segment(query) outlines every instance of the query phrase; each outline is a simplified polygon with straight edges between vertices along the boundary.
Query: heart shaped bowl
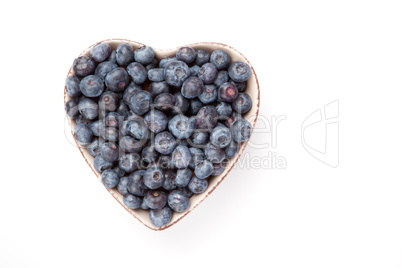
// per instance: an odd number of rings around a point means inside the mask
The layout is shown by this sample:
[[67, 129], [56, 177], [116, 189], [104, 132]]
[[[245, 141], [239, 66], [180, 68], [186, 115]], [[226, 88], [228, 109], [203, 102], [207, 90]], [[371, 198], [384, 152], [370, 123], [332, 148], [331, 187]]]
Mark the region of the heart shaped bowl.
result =
[[[120, 204], [123, 207], [133, 216], [147, 227], [157, 231], [166, 229], [174, 225], [194, 209], [214, 191], [218, 186], [227, 176], [235, 165], [247, 145], [248, 141], [241, 144], [241, 146], [237, 155], [228, 161], [225, 169], [219, 176], [212, 176], [208, 179], [209, 183], [208, 189], [204, 193], [193, 195], [190, 199], [190, 205], [188, 209], [181, 213], [174, 212], [171, 220], [168, 224], [161, 227], [155, 227], [151, 222], [149, 218], [149, 211], [139, 209], [133, 210], [127, 207], [123, 202], [123, 196], [115, 189], [109, 189], [105, 188]], [[252, 99], [252, 107], [250, 111], [243, 115], [245, 119], [249, 121], [254, 129], [256, 121], [258, 116], [260, 103], [260, 91], [256, 73], [248, 60], [239, 52], [230, 46], [218, 43], [210, 42], [205, 42], [186, 45], [196, 49], [203, 49], [211, 52], [218, 49], [226, 51], [230, 56], [232, 61], [241, 61], [246, 62], [250, 65], [252, 72], [250, 77], [247, 82], [247, 86], [246, 91]], [[99, 42], [87, 48], [79, 56], [85, 55], [90, 57], [90, 49], [97, 44], [102, 42], [106, 42], [110, 44], [112, 49], [116, 49], [119, 44], [123, 43], [127, 43], [131, 44], [134, 50], [145, 45], [137, 42], [124, 39], [107, 39]], [[83, 157], [98, 179], [101, 181], [101, 174], [95, 170], [93, 163], [95, 158], [89, 154], [85, 147], [79, 146], [76, 141], [77, 146]], [[158, 49], [154, 48], [157, 60], [165, 58], [174, 56], [179, 47], [171, 49]], [[67, 116], [68, 123], [70, 124], [72, 135], [76, 122]], [[71, 98], [66, 94], [66, 90], [64, 87], [64, 104]], [[74, 74], [71, 66], [67, 76]]]

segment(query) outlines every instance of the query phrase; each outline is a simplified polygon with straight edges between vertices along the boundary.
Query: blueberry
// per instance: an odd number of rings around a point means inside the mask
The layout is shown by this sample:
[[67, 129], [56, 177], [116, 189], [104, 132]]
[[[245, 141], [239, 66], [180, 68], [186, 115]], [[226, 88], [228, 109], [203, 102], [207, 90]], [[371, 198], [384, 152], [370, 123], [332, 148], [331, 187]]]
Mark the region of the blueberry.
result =
[[128, 153], [130, 154], [126, 154], [120, 157], [119, 162], [119, 167], [127, 173], [131, 173], [140, 168], [140, 158], [139, 154], [135, 153]]
[[175, 179], [175, 185], [182, 188], [186, 187], [191, 179], [192, 175], [192, 171], [190, 169], [186, 168], [187, 169], [178, 169], [177, 172]]
[[148, 70], [148, 79], [151, 81], [160, 82], [164, 80], [164, 69], [162, 68], [156, 68]]
[[208, 187], [208, 180], [204, 179], [200, 179], [195, 176], [193, 176], [188, 185], [188, 189], [193, 193], [195, 194], [199, 194], [205, 192]]
[[174, 103], [175, 108], [172, 110], [172, 114], [184, 114], [188, 111], [190, 103], [189, 100], [184, 97], [183, 96], [180, 92], [178, 92], [174, 94], [175, 100], [175, 105]]
[[152, 144], [147, 146], [142, 150], [141, 155], [143, 160], [148, 163], [154, 162], [157, 158], [159, 154], [158, 153], [155, 149], [155, 146]]
[[186, 194], [181, 190], [175, 190], [168, 194], [168, 204], [171, 209], [177, 212], [182, 212], [188, 209], [189, 205], [189, 199]]
[[178, 139], [186, 139], [190, 137], [194, 129], [195, 125], [195, 121], [191, 120], [187, 117], [183, 115], [175, 115], [169, 122], [168, 127], [170, 132]]
[[101, 139], [94, 139], [91, 143], [86, 146], [88, 147], [86, 147], [89, 153], [94, 157], [96, 157], [99, 153], [100, 155], [100, 148], [102, 144], [103, 143], [99, 140]]
[[[189, 148], [191, 155], [191, 160], [189, 166], [191, 169], [195, 169], [195, 166], [199, 164], [199, 163], [205, 159], [205, 156], [202, 150], [198, 148], [192, 147], [190, 148]], [[184, 186], [179, 186], [182, 187]]]
[[219, 163], [223, 161], [225, 158], [225, 151], [218, 147], [210, 143], [209, 143], [205, 146], [204, 151], [204, 153], [207, 160], [215, 164], [215, 163]]
[[247, 84], [246, 80], [245, 82], [239, 82], [239, 83], [232, 80], [228, 81], [232, 83], [236, 86], [236, 87], [239, 92], [244, 92], [247, 88]]
[[166, 155], [172, 153], [176, 146], [176, 142], [174, 138], [169, 132], [165, 131], [164, 132], [158, 133], [155, 137], [155, 149], [160, 153]]
[[194, 49], [190, 47], [180, 47], [176, 53], [176, 59], [182, 61], [186, 63], [190, 63], [194, 61], [196, 57], [196, 53]]
[[229, 144], [225, 150], [225, 153], [226, 157], [230, 159], [231, 158], [235, 156], [239, 150], [240, 146], [236, 141], [232, 139], [232, 140]]
[[103, 171], [101, 175], [101, 178], [102, 182], [106, 188], [113, 188], [117, 186], [119, 182], [119, 178], [117, 174], [112, 170], [110, 169], [106, 169], [108, 170]]
[[242, 116], [236, 112], [233, 112], [231, 116], [224, 121], [224, 125], [229, 128], [231, 128], [236, 121], [243, 118], [242, 117]]
[[104, 132], [105, 127], [102, 121], [98, 120], [96, 121], [95, 121], [89, 125], [90, 128], [93, 133], [93, 135], [98, 137], [100, 136], [102, 132]]
[[143, 210], [149, 210], [149, 207], [145, 204], [145, 200], [143, 198], [142, 200], [141, 207], [139, 207]]
[[171, 86], [178, 87], [182, 86], [183, 82], [190, 76], [190, 71], [187, 65], [187, 64], [182, 61], [171, 61], [165, 66], [164, 71], [164, 77], [166, 82]]
[[166, 154], [168, 155], [160, 155], [157, 161], [158, 165], [160, 165], [161, 168], [166, 169], [174, 169], [176, 168], [172, 160], [172, 158], [171, 154]]
[[216, 107], [219, 116], [219, 120], [225, 120], [229, 118], [232, 114], [232, 109], [231, 105], [226, 102], [219, 102], [219, 103]]
[[184, 146], [188, 146], [188, 142], [186, 140], [182, 139], [180, 140], [176, 140], [176, 142], [177, 146], [181, 146], [179, 145]]
[[118, 192], [124, 196], [125, 195], [129, 193], [128, 190], [128, 185], [130, 182], [130, 178], [128, 177], [121, 177], [117, 186], [117, 188]]
[[222, 70], [220, 71], [219, 71], [217, 76], [214, 82], [214, 85], [218, 87], [218, 88], [224, 83], [229, 81], [229, 76], [227, 72], [228, 71]]
[[166, 112], [170, 111], [173, 108], [176, 101], [175, 97], [171, 94], [169, 93], [162, 93], [157, 96], [156, 97], [154, 101], [154, 105], [156, 109]]
[[131, 62], [127, 67], [127, 71], [130, 76], [131, 76], [135, 84], [143, 84], [146, 80], [148, 76], [148, 72], [147, 71], [143, 65], [137, 62]]
[[102, 80], [97, 76], [93, 75], [88, 75], [82, 79], [79, 85], [80, 91], [81, 89], [82, 94], [88, 97], [97, 97], [101, 95], [104, 89], [104, 85]]
[[104, 119], [104, 122], [106, 127], [110, 127], [119, 128], [120, 125], [124, 119], [121, 115], [116, 112], [109, 112]]
[[125, 173], [125, 171], [121, 169], [117, 164], [116, 166], [111, 169], [115, 172], [116, 172], [116, 173], [119, 177], [120, 178], [124, 177]]
[[66, 93], [71, 97], [77, 97], [81, 96], [82, 93], [79, 87], [80, 81], [78, 77], [74, 75], [73, 75], [66, 77], [65, 83]]
[[111, 46], [107, 43], [105, 42], [101, 42], [91, 48], [90, 52], [92, 59], [96, 61], [97, 62], [102, 62], [106, 60], [110, 55], [112, 51], [112, 50]]
[[165, 68], [167, 64], [173, 61], [177, 61], [177, 58], [175, 57], [170, 57], [162, 59], [159, 63], [159, 68]]
[[73, 99], [71, 99], [65, 103], [65, 110], [67, 114], [70, 118], [76, 118], [79, 114], [79, 110], [77, 102]]
[[129, 182], [127, 185], [127, 191], [132, 194], [138, 196], [145, 196], [146, 193], [148, 189], [146, 185], [144, 184], [144, 180], [145, 170], [137, 170], [129, 175], [128, 178], [129, 178]]
[[206, 144], [208, 140], [209, 136], [210, 135], [206, 132], [199, 130], [195, 130], [192, 135], [191, 137], [190, 144], [192, 146], [198, 146]]
[[88, 125], [83, 123], [80, 123], [76, 125], [74, 129], [74, 137], [78, 144], [81, 145], [87, 145], [92, 142], [93, 134], [91, 130]]
[[169, 223], [172, 217], [172, 210], [168, 207], [163, 207], [165, 208], [157, 209], [151, 209], [149, 216], [151, 221], [154, 226], [159, 227], [163, 226]]
[[226, 164], [223, 160], [223, 162], [215, 164], [213, 164], [213, 167], [214, 169], [211, 175], [212, 176], [217, 176], [221, 174], [222, 174], [225, 169]]
[[129, 115], [129, 109], [125, 103], [121, 102], [119, 106], [116, 111], [123, 119], [127, 119], [127, 118]]
[[205, 85], [203, 90], [199, 96], [198, 97], [200, 101], [204, 104], [209, 104], [214, 102], [215, 100], [216, 102], [217, 96], [218, 95], [217, 88], [213, 85]]
[[187, 79], [184, 82], [181, 89], [181, 92], [184, 97], [190, 99], [198, 97], [201, 93], [204, 87], [204, 85], [202, 81], [199, 77], [195, 76], [192, 76]]
[[231, 60], [229, 54], [222, 50], [216, 50], [214, 51], [213, 51], [210, 57], [210, 62], [214, 64], [217, 68], [219, 70], [225, 69], [229, 67]]
[[75, 75], [80, 77], [84, 77], [93, 74], [95, 70], [95, 63], [90, 57], [86, 56], [81, 56], [77, 58], [76, 58], [73, 63], [73, 70]]
[[190, 106], [188, 112], [191, 115], [196, 115], [203, 106], [204, 106], [202, 102], [197, 98], [198, 99], [191, 99], [190, 102]]
[[107, 60], [108, 61], [116, 64], [117, 62], [116, 58], [117, 52], [116, 50], [113, 50]]
[[116, 54], [116, 59], [117, 63], [121, 66], [126, 66], [132, 62], [134, 61], [134, 51], [131, 45], [127, 43], [122, 43], [117, 47]]
[[84, 124], [89, 125], [92, 123], [92, 120], [86, 118], [80, 114], [75, 118], [75, 120], [76, 124], [80, 124], [80, 123]]
[[154, 59], [155, 55], [154, 49], [151, 47], [147, 46], [143, 46], [139, 48], [137, 48], [134, 52], [134, 57], [135, 61], [140, 63], [144, 65], [150, 64]]
[[161, 169], [157, 166], [150, 166], [145, 172], [143, 176], [144, 184], [150, 189], [156, 189], [160, 187], [162, 187], [163, 184], [165, 179], [162, 169]]
[[167, 123], [168, 123], [168, 119], [166, 115], [162, 112], [157, 110], [152, 110], [146, 114], [144, 118], [144, 120], [150, 130], [155, 133], [158, 133], [166, 129]]
[[126, 70], [120, 67], [119, 67], [110, 71], [105, 77], [105, 83], [108, 89], [112, 91], [117, 92], [124, 91], [125, 89], [128, 85], [130, 80], [129, 75]]
[[106, 75], [112, 70], [118, 67], [117, 64], [113, 63], [109, 61], [104, 61], [106, 62], [102, 62], [99, 64], [98, 65], [95, 70], [95, 75], [104, 80]]
[[192, 197], [194, 194], [188, 187], [183, 188], [179, 189], [181, 190], [185, 193], [188, 198]]
[[141, 118], [137, 118], [139, 119], [132, 120], [127, 123], [127, 133], [135, 138], [139, 140], [141, 140], [145, 138], [148, 132], [148, 129], [143, 119]]
[[247, 63], [239, 61], [234, 61], [236, 62], [231, 63], [228, 69], [228, 73], [230, 77], [233, 81], [238, 82], [238, 83], [247, 81], [251, 74], [251, 69]]
[[126, 194], [123, 198], [123, 202], [128, 208], [133, 209], [137, 209], [141, 207], [142, 202], [142, 198], [137, 196], [135, 196], [131, 194]]
[[119, 138], [119, 132], [116, 128], [112, 127], [105, 127], [100, 134], [102, 138], [108, 141], [117, 142]]
[[246, 120], [244, 119], [239, 119], [233, 124], [232, 131], [233, 139], [237, 142], [242, 142], [246, 141], [250, 138], [252, 131], [252, 127], [250, 123]]
[[113, 164], [112, 162], [107, 161], [99, 154], [95, 157], [94, 162], [94, 166], [95, 170], [101, 173], [106, 170], [112, 168]]
[[151, 95], [153, 99], [154, 98], [158, 95], [162, 93], [169, 93], [169, 85], [164, 81], [160, 82], [151, 82], [149, 86], [148, 87], [148, 91]]
[[201, 67], [197, 65], [195, 65], [189, 68], [190, 70], [190, 75], [193, 76], [197, 76], [199, 71]]
[[108, 143], [103, 143], [100, 148], [100, 153], [103, 158], [104, 159], [109, 162], [113, 162], [117, 160], [119, 157], [119, 149], [114, 143], [106, 142]]
[[205, 179], [211, 175], [214, 169], [213, 170], [213, 165], [210, 161], [206, 160], [202, 160], [196, 165], [194, 171], [196, 176], [201, 179]]
[[172, 154], [172, 160], [176, 167], [180, 169], [185, 168], [188, 166], [191, 160], [192, 156], [187, 146], [178, 145], [174, 150]]
[[155, 58], [154, 58], [151, 63], [147, 64], [145, 67], [147, 70], [148, 71], [152, 69], [158, 68], [159, 64], [159, 61]]
[[251, 109], [252, 103], [250, 96], [246, 93], [239, 93], [237, 98], [236, 100], [232, 102], [232, 108], [237, 112], [240, 114], [242, 114], [246, 113]]
[[215, 65], [211, 63], [206, 63], [204, 64], [203, 64], [199, 71], [198, 76], [202, 81], [205, 84], [210, 84], [214, 82], [217, 77], [218, 73], [218, 71]]
[[131, 82], [125, 90], [123, 96], [123, 100], [128, 106], [130, 103], [130, 99], [133, 94], [137, 91], [143, 90], [141, 89], [143, 88], [139, 85], [137, 85], [133, 82]]
[[100, 96], [99, 101], [99, 107], [101, 111], [107, 112], [111, 112], [116, 111], [119, 105], [120, 101], [118, 95], [114, 92], [110, 91], [106, 91]]
[[139, 115], [142, 115], [148, 112], [152, 103], [152, 98], [149, 92], [148, 92], [144, 90], [138, 90], [132, 94], [129, 104], [130, 109], [135, 113]]
[[199, 66], [201, 66], [206, 63], [209, 62], [210, 58], [210, 55], [208, 51], [202, 49], [198, 49], [196, 52], [195, 64]]
[[209, 130], [213, 128], [217, 123], [218, 119], [218, 115], [217, 111], [215, 107], [210, 105], [209, 105], [202, 107], [198, 112], [196, 118], [196, 125], [198, 129], [203, 130]]
[[221, 85], [218, 90], [218, 100], [221, 101], [230, 102], [234, 101], [237, 97], [238, 95], [238, 91], [236, 87], [233, 83], [227, 82]]
[[176, 172], [173, 171], [168, 169], [169, 170], [165, 170], [164, 173], [165, 180], [163, 186], [164, 189], [168, 191], [170, 191], [175, 189], [178, 187], [175, 184]]
[[220, 148], [224, 148], [228, 146], [231, 140], [232, 139], [230, 130], [227, 128], [223, 126], [216, 126], [212, 131], [210, 135], [210, 142], [214, 145]]
[[142, 147], [143, 143], [129, 136], [124, 136], [124, 137], [120, 139], [119, 144], [120, 149], [122, 152], [133, 153], [139, 153], [142, 149]]

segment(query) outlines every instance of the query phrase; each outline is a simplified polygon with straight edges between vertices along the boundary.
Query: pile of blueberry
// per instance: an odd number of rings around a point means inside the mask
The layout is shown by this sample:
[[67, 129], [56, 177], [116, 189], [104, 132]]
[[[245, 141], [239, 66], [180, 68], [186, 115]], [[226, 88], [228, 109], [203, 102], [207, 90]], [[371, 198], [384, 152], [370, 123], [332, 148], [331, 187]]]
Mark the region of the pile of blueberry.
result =
[[103, 184], [108, 188], [116, 188], [123, 196], [124, 205], [132, 209], [150, 210], [150, 220], [157, 227], [165, 225], [171, 220], [173, 211], [182, 212], [189, 208], [189, 198], [194, 194], [204, 193], [208, 186], [208, 178], [222, 173], [228, 160], [236, 155], [242, 142], [249, 139], [252, 129], [251, 124], [241, 116], [250, 110], [252, 105], [250, 96], [246, 93], [247, 81], [251, 74], [251, 70], [247, 63], [238, 61], [232, 62], [230, 56], [224, 50], [215, 50], [211, 53], [203, 49], [195, 50], [190, 47], [181, 47], [173, 58], [156, 59], [154, 49], [146, 45], [135, 50], [129, 43], [121, 43], [115, 51], [106, 41], [93, 46], [89, 56], [81, 56], [73, 61], [73, 75], [67, 77], [65, 84], [66, 93], [71, 97], [65, 104], [65, 109], [68, 116], [75, 120], [74, 137], [78, 144], [85, 147], [94, 158], [94, 167], [100, 173]]

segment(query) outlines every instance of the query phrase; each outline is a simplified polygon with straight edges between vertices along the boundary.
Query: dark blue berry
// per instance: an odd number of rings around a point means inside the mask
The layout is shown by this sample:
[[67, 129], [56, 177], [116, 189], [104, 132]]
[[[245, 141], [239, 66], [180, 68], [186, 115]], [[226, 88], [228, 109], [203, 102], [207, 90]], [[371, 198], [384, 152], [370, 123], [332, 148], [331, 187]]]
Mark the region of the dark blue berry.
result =
[[192, 175], [192, 171], [190, 169], [186, 168], [187, 169], [178, 169], [177, 172], [175, 179], [175, 185], [178, 187], [182, 187], [182, 188], [186, 187], [191, 179]]
[[198, 146], [206, 144], [208, 140], [209, 136], [210, 135], [206, 132], [199, 130], [195, 130], [192, 135], [191, 137], [190, 144], [192, 146]]
[[181, 89], [181, 94], [186, 98], [190, 99], [198, 97], [201, 93], [204, 87], [204, 85], [202, 81], [199, 77], [195, 76], [192, 76], [187, 79], [184, 82]]
[[128, 106], [130, 103], [130, 99], [133, 94], [137, 91], [142, 90], [142, 88], [141, 86], [136, 84], [133, 82], [131, 82], [125, 90], [123, 96], [123, 100]]
[[91, 48], [90, 52], [92, 59], [96, 61], [97, 62], [102, 62], [106, 60], [110, 55], [112, 51], [112, 50], [111, 46], [107, 43], [106, 42], [102, 42], [96, 45]]
[[75, 75], [80, 77], [84, 77], [93, 74], [95, 70], [95, 63], [90, 57], [86, 56], [81, 56], [77, 58], [76, 58], [73, 63], [73, 70]]
[[176, 100], [174, 96], [172, 94], [168, 93], [160, 93], [154, 100], [154, 107], [159, 110], [166, 112], [171, 111], [174, 106]]
[[80, 81], [78, 77], [74, 75], [73, 75], [66, 77], [65, 84], [66, 92], [69, 96], [74, 97], [78, 97], [82, 95], [82, 93], [79, 87]]
[[129, 115], [129, 109], [125, 103], [121, 102], [119, 106], [116, 111], [123, 119], [127, 119], [127, 118]]
[[145, 170], [138, 170], [132, 173], [128, 176], [129, 180], [128, 184], [127, 185], [127, 191], [132, 194], [138, 196], [145, 196], [146, 193], [148, 189], [146, 185], [144, 184], [144, 180]]
[[138, 153], [142, 150], [143, 144], [142, 142], [135, 139], [129, 136], [125, 136], [119, 140], [119, 147], [122, 152], [133, 153]]
[[100, 134], [102, 138], [108, 141], [117, 142], [119, 138], [119, 132], [116, 128], [112, 127], [105, 127]]
[[210, 58], [210, 55], [208, 51], [202, 49], [198, 49], [196, 52], [195, 64], [199, 66], [201, 66], [206, 63], [209, 62]]
[[119, 128], [120, 125], [124, 119], [119, 113], [115, 112], [109, 112], [104, 119], [104, 122], [106, 127], [110, 127]]
[[151, 95], [153, 99], [154, 98], [158, 95], [162, 93], [169, 93], [169, 85], [164, 81], [160, 82], [151, 82], [149, 86], [148, 87], [148, 91]]
[[93, 134], [91, 130], [88, 125], [89, 124], [80, 123], [76, 125], [74, 129], [74, 137], [78, 144], [81, 145], [87, 145], [92, 142]]
[[196, 176], [201, 179], [205, 179], [211, 175], [213, 171], [214, 170], [213, 165], [210, 161], [206, 160], [202, 160], [196, 165], [194, 171]]
[[118, 67], [117, 64], [107, 61], [99, 63], [95, 70], [95, 75], [104, 80], [106, 75], [112, 70]]
[[88, 125], [90, 125], [92, 122], [92, 120], [86, 118], [80, 114], [75, 118], [76, 125], [77, 124], [78, 124], [82, 123]]
[[251, 74], [251, 69], [247, 63], [239, 61], [234, 61], [236, 62], [231, 63], [228, 69], [228, 73], [230, 77], [233, 81], [238, 82], [238, 83], [247, 81]]
[[199, 96], [198, 97], [200, 101], [204, 104], [209, 104], [215, 101], [216, 101], [218, 94], [217, 88], [213, 85], [205, 85], [203, 90]]
[[105, 127], [102, 121], [101, 120], [97, 120], [92, 123], [91, 123], [89, 127], [90, 127], [90, 128], [93, 133], [93, 135], [98, 137], [100, 136], [102, 132], [104, 132]]
[[99, 153], [100, 155], [100, 148], [103, 143], [99, 140], [101, 139], [94, 139], [91, 143], [86, 146], [88, 147], [86, 147], [89, 153], [94, 157], [96, 157]]
[[130, 178], [128, 177], [121, 177], [117, 186], [117, 188], [118, 192], [124, 196], [125, 195], [129, 193], [128, 190], [128, 185], [130, 182]]
[[228, 81], [232, 83], [236, 86], [236, 87], [239, 92], [244, 92], [247, 88], [247, 84], [246, 80], [245, 82], [239, 82], [239, 83], [232, 80]]
[[[192, 158], [191, 156], [191, 160], [189, 166], [191, 169], [195, 169], [195, 166], [199, 164], [199, 163], [205, 159], [205, 157], [204, 153], [201, 149], [193, 147], [189, 148]], [[184, 186], [179, 186], [182, 187]]]
[[225, 169], [226, 165], [226, 164], [223, 160], [223, 162], [215, 164], [213, 164], [214, 169], [211, 175], [212, 176], [217, 176], [221, 174], [222, 174]]
[[132, 120], [127, 123], [127, 133], [135, 138], [139, 140], [141, 140], [145, 138], [148, 132], [148, 129], [143, 119], [141, 118], [137, 118], [139, 119]]
[[155, 137], [155, 149], [160, 153], [166, 155], [172, 153], [176, 146], [176, 141], [172, 135], [171, 136], [170, 132], [164, 131], [165, 132], [158, 133]]
[[155, 68], [158, 68], [159, 64], [159, 61], [155, 58], [154, 58], [151, 63], [147, 64], [145, 67], [147, 70], [148, 71]]
[[190, 47], [180, 47], [176, 53], [176, 59], [182, 61], [186, 63], [190, 63], [194, 61], [196, 57], [196, 53], [194, 49]]
[[106, 169], [108, 170], [103, 171], [101, 175], [101, 178], [102, 182], [106, 188], [113, 188], [117, 186], [119, 182], [119, 178], [117, 174], [112, 170], [110, 169]]
[[175, 57], [170, 57], [162, 59], [159, 63], [159, 68], [165, 68], [167, 64], [173, 61], [177, 61], [177, 58]]
[[152, 103], [152, 98], [149, 92], [148, 92], [144, 90], [138, 90], [132, 94], [129, 104], [131, 110], [135, 113], [139, 115], [143, 115], [149, 111]]
[[242, 114], [246, 113], [251, 109], [252, 103], [250, 96], [246, 93], [239, 93], [237, 99], [231, 103], [234, 110], [240, 114]]
[[225, 158], [225, 151], [218, 147], [210, 143], [209, 143], [205, 146], [204, 151], [204, 152], [206, 159], [212, 163], [218, 163], [222, 162]]
[[168, 119], [166, 115], [162, 112], [157, 110], [152, 110], [146, 114], [144, 118], [144, 120], [150, 130], [155, 133], [158, 133], [166, 129], [167, 123], [168, 123]]
[[116, 166], [111, 169], [116, 172], [116, 174], [120, 177], [118, 178], [122, 178], [125, 174], [125, 171], [119, 168], [117, 164]]
[[177, 212], [182, 212], [188, 209], [190, 202], [189, 204], [189, 199], [186, 194], [181, 190], [175, 190], [168, 194], [168, 204], [171, 209]]
[[156, 68], [148, 70], [148, 79], [151, 81], [160, 82], [164, 80], [164, 69], [162, 68]]
[[217, 77], [218, 73], [218, 71], [215, 65], [211, 63], [206, 63], [202, 65], [199, 71], [198, 76], [202, 81], [205, 84], [210, 84], [214, 82]]
[[174, 150], [172, 154], [172, 160], [175, 166], [180, 169], [185, 168], [188, 166], [192, 158], [192, 156], [187, 146], [178, 145]]
[[164, 71], [164, 77], [166, 82], [170, 85], [175, 87], [179, 87], [182, 86], [183, 82], [190, 76], [190, 71], [187, 65], [187, 64], [182, 61], [171, 61], [165, 66]]
[[216, 50], [214, 51], [213, 51], [210, 57], [210, 62], [214, 64], [217, 68], [219, 70], [225, 69], [229, 67], [231, 60], [229, 54], [222, 50]]
[[127, 43], [122, 43], [117, 47], [116, 54], [116, 59], [117, 63], [121, 66], [126, 66], [132, 62], [134, 61], [134, 51], [131, 45]]
[[220, 148], [223, 148], [228, 146], [231, 140], [231, 133], [229, 129], [223, 126], [216, 126], [212, 131], [210, 135], [210, 142], [214, 145]]
[[231, 141], [225, 150], [225, 153], [226, 157], [230, 159], [231, 158], [235, 156], [239, 150], [240, 146], [236, 141], [232, 139]]
[[172, 210], [168, 207], [166, 205], [166, 207], [159, 209], [151, 209], [150, 214], [150, 219], [153, 225], [157, 227], [161, 227], [169, 223], [172, 217]]
[[237, 142], [242, 142], [246, 141], [250, 138], [252, 131], [252, 127], [250, 123], [247, 120], [243, 119], [238, 119], [233, 125], [232, 129], [232, 133], [233, 139]]
[[164, 173], [165, 180], [163, 185], [163, 189], [170, 191], [175, 189], [178, 187], [175, 184], [176, 172], [172, 170], [168, 169], [169, 170], [165, 170]]
[[207, 190], [208, 186], [208, 180], [204, 179], [199, 179], [198, 177], [194, 176], [193, 176], [188, 185], [188, 189], [193, 193], [195, 194], [199, 194], [204, 192]]
[[67, 114], [70, 118], [75, 118], [79, 115], [79, 111], [77, 101], [76, 103], [75, 99], [71, 99], [65, 103], [65, 110]]
[[220, 120], [224, 120], [230, 117], [232, 113], [232, 109], [231, 105], [225, 102], [220, 102], [216, 107], [219, 117]]
[[135, 84], [143, 84], [146, 80], [148, 76], [148, 72], [143, 65], [137, 62], [131, 62], [127, 67], [127, 71], [128, 73], [132, 78]]
[[206, 131], [210, 130], [216, 126], [218, 119], [218, 115], [217, 111], [215, 107], [210, 105], [209, 105], [202, 107], [198, 112], [196, 118], [196, 125], [198, 129]]
[[150, 189], [156, 189], [163, 186], [163, 185], [165, 178], [162, 169], [155, 165], [150, 167], [145, 171], [145, 172], [143, 176], [144, 184]]
[[147, 46], [143, 46], [139, 48], [137, 48], [134, 52], [134, 57], [135, 61], [141, 63], [142, 65], [146, 65], [151, 63], [154, 59], [155, 55], [154, 49], [151, 47]]
[[188, 112], [191, 115], [196, 115], [203, 106], [204, 106], [202, 102], [197, 98], [198, 99], [191, 99], [190, 102], [190, 106]]
[[100, 153], [103, 158], [104, 159], [109, 162], [113, 162], [117, 160], [119, 157], [119, 149], [114, 143], [106, 142], [108, 143], [103, 143], [100, 148]]
[[231, 116], [224, 121], [224, 125], [229, 128], [231, 128], [236, 121], [243, 118], [242, 117], [242, 116], [236, 112], [233, 112]]
[[169, 122], [168, 127], [170, 132], [178, 139], [186, 139], [190, 137], [194, 129], [195, 125], [195, 121], [191, 120], [187, 117], [183, 115], [175, 115]]
[[113, 50], [107, 60], [108, 61], [113, 63], [117, 63], [116, 57], [117, 53], [117, 51], [115, 50]]
[[160, 155], [157, 161], [158, 165], [163, 169], [175, 169], [175, 165], [173, 163], [171, 154], [166, 154], [168, 155]]
[[184, 114], [188, 111], [190, 103], [189, 100], [184, 97], [183, 96], [180, 92], [178, 92], [174, 94], [175, 100], [174, 109], [172, 110], [172, 114]]
[[128, 153], [130, 154], [126, 154], [120, 157], [119, 162], [119, 167], [127, 173], [131, 173], [140, 168], [140, 158], [139, 154], [135, 153]]
[[228, 71], [222, 70], [220, 71], [219, 71], [217, 76], [214, 82], [214, 85], [218, 87], [218, 88], [224, 83], [229, 81], [229, 76], [227, 72]]
[[81, 89], [82, 94], [88, 97], [97, 97], [101, 95], [104, 89], [104, 85], [102, 79], [101, 80], [98, 76], [92, 75], [88, 75], [82, 79], [79, 85], [80, 91]]
[[148, 163], [154, 162], [157, 158], [159, 154], [158, 153], [155, 149], [155, 146], [153, 144], [145, 147], [142, 151], [141, 155], [143, 160]]
[[106, 170], [112, 168], [113, 164], [112, 162], [107, 161], [99, 154], [95, 157], [94, 162], [94, 166], [95, 170], [101, 173]]
[[137, 209], [141, 207], [142, 202], [142, 198], [137, 196], [135, 196], [131, 194], [126, 194], [123, 198], [123, 203], [128, 207], [131, 209]]
[[230, 102], [234, 101], [237, 97], [238, 95], [238, 91], [236, 87], [233, 83], [227, 82], [221, 85], [218, 90], [218, 100], [221, 101]]
[[92, 100], [88, 98], [84, 98], [79, 102], [78, 106], [79, 112], [86, 118], [90, 120], [92, 120], [96, 119], [99, 115], [99, 107], [97, 103]]
[[128, 85], [130, 80], [129, 75], [125, 69], [119, 67], [110, 71], [105, 77], [105, 83], [109, 91], [110, 90], [116, 92], [124, 91], [125, 89]]
[[107, 112], [111, 112], [116, 111], [119, 105], [120, 101], [118, 95], [114, 92], [110, 91], [106, 91], [100, 96], [99, 101], [99, 107], [101, 111]]
[[142, 200], [141, 207], [139, 207], [143, 210], [149, 210], [149, 207], [145, 204], [145, 200], [143, 198]]
[[195, 65], [189, 68], [190, 70], [190, 75], [193, 76], [197, 76], [199, 71], [201, 67], [197, 65]]

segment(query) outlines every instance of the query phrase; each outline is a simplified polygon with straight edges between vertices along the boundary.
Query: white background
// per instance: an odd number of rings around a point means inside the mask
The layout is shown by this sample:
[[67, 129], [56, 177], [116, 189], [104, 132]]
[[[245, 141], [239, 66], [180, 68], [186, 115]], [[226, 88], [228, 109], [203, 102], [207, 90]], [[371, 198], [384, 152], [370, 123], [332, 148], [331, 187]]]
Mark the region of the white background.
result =
[[[0, 233], [0, 268], [25, 267], [63, 268], [80, 267], [236, 267], [309, 268], [402, 267], [402, 204], [401, 139], [402, 7], [400, 1], [264, 1], [158, 1], [3, 1], [0, 8], [1, 38], [0, 106], [1, 112]], [[236, 168], [208, 199], [176, 225], [162, 232], [151, 231], [134, 219], [110, 197], [64, 134], [63, 86], [66, 74], [74, 58], [91, 44], [107, 38], [127, 38], [160, 48], [168, 48], [200, 41], [214, 41], [229, 44], [243, 53], [250, 61], [258, 74], [261, 90], [261, 115], [267, 117], [285, 115], [287, 119], [280, 122], [277, 129], [277, 147], [262, 149], [247, 148], [246, 153], [263, 158], [270, 151], [286, 159], [286, 169]], [[301, 143], [301, 124], [312, 112], [335, 100], [339, 100], [339, 165], [336, 169], [319, 161], [306, 152]], [[271, 134], [255, 134], [251, 140], [256, 143], [271, 140]]]

